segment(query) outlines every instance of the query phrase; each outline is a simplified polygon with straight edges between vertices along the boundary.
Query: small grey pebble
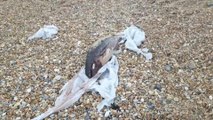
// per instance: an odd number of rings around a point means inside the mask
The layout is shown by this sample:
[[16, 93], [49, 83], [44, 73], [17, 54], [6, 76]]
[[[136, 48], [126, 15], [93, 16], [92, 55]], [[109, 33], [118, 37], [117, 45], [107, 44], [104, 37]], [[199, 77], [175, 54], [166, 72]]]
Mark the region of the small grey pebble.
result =
[[88, 108], [87, 107], [85, 111], [86, 113], [85, 120], [90, 120], [90, 113]]
[[153, 103], [149, 102], [148, 101], [147, 107], [148, 105], [148, 109], [153, 110], [155, 109], [155, 105]]
[[35, 112], [38, 110], [37, 106], [33, 106], [35, 107], [32, 107], [32, 111]]
[[171, 64], [167, 64], [166, 66], [165, 64], [165, 70], [169, 72], [170, 71], [172, 70], [172, 65]]
[[67, 115], [64, 119], [63, 117], [63, 120], [70, 120], [70, 119]]
[[196, 64], [194, 62], [190, 62], [188, 65], [188, 67], [191, 71], [192, 70], [196, 68]]
[[155, 84], [154, 89], [156, 89], [161, 92], [161, 90], [162, 88], [160, 84]]
[[169, 104], [172, 102], [171, 100], [167, 99], [166, 98], [166, 103]]
[[130, 69], [128, 69], [126, 73], [126, 77], [130, 77], [133, 76], [133, 71]]
[[41, 99], [42, 98], [44, 100], [48, 100], [49, 96], [47, 95], [42, 95]]

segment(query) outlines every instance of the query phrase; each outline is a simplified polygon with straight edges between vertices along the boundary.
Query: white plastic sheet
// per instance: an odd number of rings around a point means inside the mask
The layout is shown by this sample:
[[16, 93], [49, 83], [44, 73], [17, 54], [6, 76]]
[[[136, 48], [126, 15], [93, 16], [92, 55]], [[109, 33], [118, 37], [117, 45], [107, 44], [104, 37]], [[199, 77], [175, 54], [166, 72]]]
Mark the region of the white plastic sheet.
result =
[[118, 73], [119, 65], [116, 57], [112, 55], [112, 58], [108, 63], [103, 66], [93, 78], [89, 79], [85, 74], [84, 66], [80, 71], [80, 72], [69, 81], [63, 87], [60, 91], [60, 96], [56, 99], [55, 104], [55, 106], [39, 116], [33, 119], [34, 120], [40, 120], [45, 118], [51, 114], [67, 108], [71, 106], [77, 101], [80, 99], [80, 98], [85, 92], [93, 90], [99, 92], [102, 97], [104, 98], [101, 103], [97, 106], [98, 111], [99, 111], [105, 106], [110, 106], [114, 99], [116, 95], [115, 92], [116, 92], [116, 88], [118, 84]]
[[55, 36], [58, 32], [58, 28], [56, 26], [52, 25], [44, 25], [44, 27], [39, 29], [36, 33], [28, 38], [29, 42], [30, 41], [38, 39], [51, 39], [55, 37]]
[[152, 53], [149, 52], [148, 48], [146, 48], [142, 49], [142, 50], [137, 47], [140, 46], [143, 41], [145, 41], [145, 32], [137, 27], [133, 25], [131, 25], [131, 26], [124, 30], [124, 32], [122, 33], [125, 39], [126, 39], [125, 46], [128, 49], [137, 53], [137, 54], [141, 54], [145, 57], [147, 61], [152, 59]]
[[[93, 85], [90, 89], [95, 91], [99, 92], [99, 93], [104, 99], [97, 107], [98, 111], [99, 111], [105, 106], [111, 106], [112, 102], [113, 104], [114, 99], [116, 96], [116, 88], [118, 85], [118, 73], [119, 65], [116, 57], [114, 56], [113, 56], [110, 62], [109, 63], [109, 64], [104, 73], [103, 75], [102, 73], [101, 79], [98, 84], [98, 82], [97, 82], [94, 84]], [[100, 86], [99, 84], [100, 82]]]

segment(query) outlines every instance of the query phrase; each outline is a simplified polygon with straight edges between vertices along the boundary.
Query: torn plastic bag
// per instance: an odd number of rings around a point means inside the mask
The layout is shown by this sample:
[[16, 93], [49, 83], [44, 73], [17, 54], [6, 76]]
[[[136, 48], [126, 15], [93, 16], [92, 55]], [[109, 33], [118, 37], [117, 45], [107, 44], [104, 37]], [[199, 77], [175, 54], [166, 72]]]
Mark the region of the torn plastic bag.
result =
[[36, 33], [28, 38], [29, 42], [30, 41], [38, 39], [51, 39], [55, 37], [55, 36], [58, 32], [58, 28], [56, 26], [52, 25], [44, 25], [44, 27], [39, 29]]
[[97, 107], [98, 111], [99, 111], [105, 106], [111, 106], [112, 102], [113, 104], [114, 99], [116, 96], [116, 88], [118, 85], [118, 73], [119, 65], [116, 57], [114, 56], [112, 56], [111, 65], [111, 67], [107, 67], [103, 74], [101, 76], [99, 82], [97, 82], [94, 84], [93, 85], [90, 89], [95, 91], [99, 92], [99, 94], [105, 99], [100, 103], [99, 103]]
[[124, 32], [123, 32], [126, 38], [127, 39], [133, 41], [136, 46], [140, 46], [143, 41], [145, 41], [145, 32], [137, 27], [133, 25], [131, 25], [131, 26], [125, 29]]
[[104, 99], [97, 107], [98, 111], [99, 111], [105, 106], [110, 106], [114, 99], [116, 95], [115, 92], [116, 92], [116, 88], [118, 84], [118, 73], [119, 65], [116, 57], [112, 56], [111, 60], [101, 68], [95, 76], [90, 79], [85, 75], [85, 71], [83, 66], [80, 71], [70, 80], [66, 83], [60, 91], [60, 96], [56, 99], [55, 104], [55, 106], [49, 109], [46, 112], [35, 118], [32, 120], [40, 120], [45, 118], [51, 114], [67, 108], [74, 104], [74, 103], [80, 99], [80, 98], [85, 92], [93, 90], [99, 92], [100, 94]]
[[138, 54], [142, 54], [146, 59], [147, 60], [151, 60], [152, 58], [152, 53], [148, 52], [148, 49], [146, 48], [144, 48], [144, 50], [139, 49], [138, 46], [140, 46], [143, 41], [145, 41], [145, 32], [137, 27], [133, 25], [131, 25], [131, 26], [125, 29], [123, 33], [122, 31], [123, 36], [126, 40], [125, 45], [126, 48], [137, 53]]

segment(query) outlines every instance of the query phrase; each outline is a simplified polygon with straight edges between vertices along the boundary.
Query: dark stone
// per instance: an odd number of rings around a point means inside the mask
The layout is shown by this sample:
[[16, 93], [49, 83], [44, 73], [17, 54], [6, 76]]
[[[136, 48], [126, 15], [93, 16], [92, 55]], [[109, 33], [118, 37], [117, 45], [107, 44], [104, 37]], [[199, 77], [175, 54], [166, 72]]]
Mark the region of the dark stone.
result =
[[170, 53], [165, 54], [169, 57], [170, 55], [171, 57], [171, 53]]
[[153, 110], [155, 109], [155, 105], [153, 103], [149, 102], [148, 102], [147, 106], [148, 104], [148, 109]]
[[160, 84], [155, 84], [154, 89], [156, 89], [161, 92], [161, 90], [162, 88]]
[[119, 106], [117, 104], [113, 103], [111, 105], [112, 110], [113, 109], [119, 111], [121, 111]]

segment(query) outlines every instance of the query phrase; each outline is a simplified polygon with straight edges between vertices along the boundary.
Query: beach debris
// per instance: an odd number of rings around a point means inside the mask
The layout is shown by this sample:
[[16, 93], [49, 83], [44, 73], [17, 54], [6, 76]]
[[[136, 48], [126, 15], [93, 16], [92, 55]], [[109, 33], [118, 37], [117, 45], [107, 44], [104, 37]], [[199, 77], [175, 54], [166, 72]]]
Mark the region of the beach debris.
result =
[[44, 25], [43, 27], [39, 29], [36, 33], [29, 37], [28, 40], [29, 41], [40, 39], [48, 40], [54, 38], [58, 32], [58, 27], [57, 27], [54, 25]]
[[[90, 49], [87, 54], [86, 63], [74, 77], [66, 83], [60, 91], [59, 90], [60, 95], [55, 102], [55, 106], [47, 110], [46, 112], [35, 118], [32, 120], [40, 120], [45, 118], [53, 113], [54, 113], [67, 108], [73, 105], [77, 101], [78, 101], [83, 94], [89, 91], [93, 91], [97, 92], [101, 95], [103, 99], [97, 106], [98, 113], [105, 107], [103, 106], [109, 107], [114, 105], [114, 99], [116, 96], [116, 88], [118, 85], [118, 74], [119, 64], [116, 56], [115, 55], [116, 51], [118, 51], [120, 44], [124, 43], [126, 48], [133, 51], [137, 53], [145, 56], [146, 60], [152, 60], [152, 53], [150, 53], [148, 48], [139, 49], [138, 46], [140, 46], [145, 39], [145, 34], [142, 30], [137, 27], [132, 25], [125, 30], [120, 34], [102, 39], [95, 42]], [[59, 80], [62, 76], [57, 76], [53, 79]], [[104, 115], [109, 117], [110, 110]], [[150, 109], [154, 109], [154, 106], [151, 105]], [[115, 107], [119, 110], [119, 106]]]
[[145, 57], [147, 61], [151, 60], [152, 58], [153, 57], [151, 51], [150, 53], [148, 48], [143, 48], [142, 50], [139, 48], [138, 48], [145, 40], [145, 32], [141, 29], [133, 25], [131, 25], [131, 26], [127, 28], [122, 32], [121, 33], [123, 36], [125, 40], [126, 38], [125, 44], [125, 48], [126, 48], [137, 53], [137, 54], [141, 54]]
[[48, 109], [47, 111], [32, 120], [40, 120], [45, 118], [53, 113], [54, 113], [67, 108], [71, 106], [77, 101], [78, 101], [83, 94], [89, 91], [95, 91], [99, 93], [104, 99], [99, 103], [97, 107], [98, 111], [102, 111], [101, 110], [104, 106], [108, 106], [109, 107], [113, 102], [113, 100], [116, 96], [116, 88], [118, 84], [118, 73], [119, 65], [116, 57], [112, 56], [111, 60], [102, 67], [95, 76], [89, 79], [85, 74], [85, 69], [83, 66], [81, 69], [72, 79], [67, 82], [59, 92], [60, 92], [60, 96], [56, 99], [54, 107]]

